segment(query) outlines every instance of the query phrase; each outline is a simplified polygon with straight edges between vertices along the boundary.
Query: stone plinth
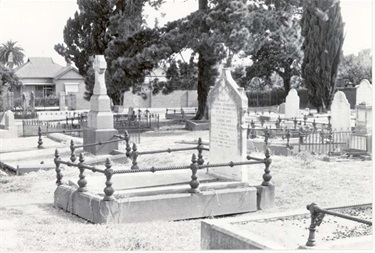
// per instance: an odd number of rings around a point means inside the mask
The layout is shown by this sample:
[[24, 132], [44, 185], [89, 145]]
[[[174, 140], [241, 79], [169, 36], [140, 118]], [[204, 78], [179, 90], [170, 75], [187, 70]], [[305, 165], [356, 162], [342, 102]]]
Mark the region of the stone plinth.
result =
[[[209, 108], [210, 118], [209, 124], [210, 134], [210, 164], [218, 163], [239, 162], [246, 161], [247, 145], [247, 126], [244, 120], [248, 104], [248, 100], [243, 88], [240, 88], [235, 82], [231, 76], [230, 69], [223, 69], [220, 79], [210, 91], [207, 99]], [[236, 180], [244, 182], [248, 181], [246, 166], [236, 166], [234, 167], [210, 168], [209, 173], [224, 179]]]
[[[116, 129], [114, 129], [113, 114], [111, 110], [110, 99], [108, 96], [104, 77], [106, 68], [106, 62], [103, 55], [96, 55], [94, 64], [95, 74], [95, 84], [93, 92], [94, 92], [90, 100], [90, 110], [88, 114], [88, 126], [83, 132], [83, 145], [87, 144], [110, 141], [114, 139], [114, 135], [118, 133]], [[90, 152], [96, 155], [101, 154], [107, 154], [118, 148], [118, 142], [112, 142], [114, 143], [107, 144], [84, 147], [84, 151]]]
[[[206, 186], [207, 190], [194, 194], [188, 192], [190, 187], [187, 182], [185, 185], [179, 185], [171, 186], [164, 192], [161, 186], [150, 189], [146, 189], [150, 194], [137, 196], [137, 191], [141, 193], [144, 189], [135, 189], [131, 192], [130, 196], [111, 201], [102, 201], [103, 197], [89, 192], [80, 193], [73, 187], [65, 185], [58, 186], [55, 192], [55, 199], [54, 206], [68, 211], [94, 223], [126, 223], [143, 222], [159, 220], [169, 221], [229, 214], [249, 212], [256, 211], [257, 191], [255, 187], [245, 187], [223, 188], [216, 185], [221, 183], [209, 183], [213, 186]], [[205, 187], [205, 184], [201, 184], [200, 187]], [[156, 192], [160, 194], [152, 194]]]
[[372, 107], [371, 103], [370, 105], [363, 103], [356, 106], [357, 115], [356, 116], [356, 124], [355, 129], [356, 133], [372, 134]]

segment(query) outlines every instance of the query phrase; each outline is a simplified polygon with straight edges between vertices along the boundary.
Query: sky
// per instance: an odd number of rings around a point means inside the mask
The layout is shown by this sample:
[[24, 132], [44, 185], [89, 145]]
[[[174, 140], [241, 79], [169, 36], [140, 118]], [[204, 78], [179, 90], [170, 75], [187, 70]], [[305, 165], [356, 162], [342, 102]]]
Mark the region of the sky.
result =
[[[19, 46], [23, 48], [26, 57], [52, 57], [55, 62], [64, 66], [65, 62], [63, 58], [54, 51], [54, 45], [58, 43], [63, 43], [63, 30], [68, 18], [73, 16], [78, 7], [75, 0], [0, 0], [0, 43], [4, 43], [10, 40], [17, 41]], [[351, 54], [357, 54], [360, 50], [373, 47], [373, 19], [374, 5], [373, 0], [341, 0], [341, 11], [345, 27], [346, 37], [343, 47], [344, 55]], [[193, 11], [198, 10], [198, 0], [165, 0], [166, 3], [157, 12], [149, 7], [144, 8], [147, 16], [146, 20], [149, 25], [153, 27], [155, 18], [158, 18], [160, 25], [187, 15]]]

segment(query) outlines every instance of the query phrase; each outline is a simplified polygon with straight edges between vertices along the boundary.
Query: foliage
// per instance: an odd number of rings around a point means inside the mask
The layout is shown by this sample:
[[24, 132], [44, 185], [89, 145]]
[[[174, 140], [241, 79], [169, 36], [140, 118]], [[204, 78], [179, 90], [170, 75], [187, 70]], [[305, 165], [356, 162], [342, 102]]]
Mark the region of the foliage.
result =
[[[84, 76], [87, 90], [86, 95], [87, 100], [91, 97], [94, 84], [94, 72], [92, 68], [93, 55], [105, 55], [108, 67], [106, 75], [106, 82], [108, 90], [108, 94], [117, 105], [119, 102], [119, 91], [117, 86], [112, 84], [112, 73], [116, 71], [110, 68], [117, 68], [116, 64], [112, 65], [106, 54], [106, 50], [110, 42], [120, 38], [126, 38], [139, 29], [143, 21], [141, 16], [144, 5], [147, 3], [154, 7], [160, 6], [161, 0], [144, 0], [140, 1], [124, 0], [78, 0], [77, 2], [79, 9], [75, 14], [73, 19], [69, 18], [63, 32], [64, 34], [64, 44], [59, 44], [55, 45], [55, 50], [69, 62], [73, 61], [79, 70], [79, 73]], [[122, 86], [127, 86], [132, 85], [125, 82], [128, 80], [122, 80]], [[138, 81], [138, 79], [134, 81], [129, 77], [132, 83]]]
[[[14, 41], [10, 40], [0, 45], [0, 63], [11, 68], [12, 68], [14, 63], [14, 65], [18, 66], [24, 63], [23, 59], [24, 57], [23, 48], [16, 46], [17, 42], [18, 41]], [[13, 58], [13, 65], [12, 63], [9, 62], [9, 57], [12, 52]]]
[[330, 106], [335, 88], [337, 71], [340, 60], [344, 38], [343, 32], [344, 26], [341, 15], [340, 3], [336, 0], [321, 1], [317, 0], [310, 0], [304, 6], [304, 10], [301, 22], [302, 29], [301, 34], [305, 38], [303, 45], [304, 57], [302, 65], [302, 74], [306, 87], [310, 93], [310, 100], [312, 104], [318, 108], [318, 111], [325, 110]]
[[6, 91], [11, 91], [13, 86], [19, 86], [23, 84], [19, 81], [18, 77], [13, 70], [1, 65], [0, 66], [0, 95], [1, 95]]
[[265, 6], [257, 11], [257, 16], [262, 23], [258, 27], [254, 29], [253, 33], [265, 31], [264, 35], [255, 35], [262, 39], [260, 45], [246, 52], [245, 55], [250, 57], [253, 63], [244, 70], [236, 70], [238, 75], [238, 71], [243, 72], [241, 76], [235, 75], [243, 87], [250, 85], [252, 79], [255, 77], [263, 78], [267, 84], [273, 85], [270, 81], [272, 74], [276, 72], [283, 80], [284, 88], [286, 95], [289, 91], [291, 86], [291, 77], [300, 75], [300, 64], [302, 60], [302, 53], [301, 49], [302, 41], [299, 22], [301, 9], [301, 4], [299, 0], [279, 1], [274, 1], [270, 0], [265, 2]]
[[153, 95], [157, 94], [161, 91], [165, 95], [169, 94], [175, 90], [193, 90], [197, 88], [197, 64], [194, 60], [194, 54], [192, 54], [189, 63], [184, 62], [180, 60], [172, 60], [166, 72], [166, 77], [167, 81], [159, 81], [153, 82], [152, 91]]
[[358, 55], [351, 54], [343, 57], [340, 63], [338, 70], [338, 75], [337, 77], [338, 81], [338, 85], [343, 86], [354, 85], [358, 85], [362, 79], [366, 79], [370, 81], [372, 80], [372, 57], [370, 49], [366, 49], [359, 52]]

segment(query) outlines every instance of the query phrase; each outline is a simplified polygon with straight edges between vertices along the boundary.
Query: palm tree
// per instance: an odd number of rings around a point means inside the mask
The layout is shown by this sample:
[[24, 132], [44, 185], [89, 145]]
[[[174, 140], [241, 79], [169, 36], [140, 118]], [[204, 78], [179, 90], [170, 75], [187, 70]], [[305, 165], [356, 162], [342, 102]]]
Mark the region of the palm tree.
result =
[[8, 40], [4, 45], [4, 43], [0, 45], [0, 63], [13, 69], [13, 65], [17, 65], [18, 66], [24, 63], [23, 59], [24, 57], [23, 48], [16, 46], [17, 41], [13, 42], [12, 40]]

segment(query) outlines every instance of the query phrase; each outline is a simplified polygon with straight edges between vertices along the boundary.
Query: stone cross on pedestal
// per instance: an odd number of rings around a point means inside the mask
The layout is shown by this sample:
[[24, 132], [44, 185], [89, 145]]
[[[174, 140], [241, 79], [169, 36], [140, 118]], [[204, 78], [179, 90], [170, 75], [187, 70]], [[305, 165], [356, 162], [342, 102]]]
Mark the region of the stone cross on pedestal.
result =
[[[105, 72], [107, 64], [103, 55], [96, 55], [93, 67], [95, 71], [95, 83], [92, 96], [90, 100], [90, 109], [88, 116], [87, 128], [83, 132], [83, 143], [88, 144], [104, 142], [114, 139], [114, 135], [118, 133], [116, 129], [114, 129], [113, 119], [113, 115], [110, 104], [110, 99], [107, 94], [105, 79]], [[84, 150], [92, 153], [96, 155], [103, 154], [108, 154], [119, 147], [117, 141], [109, 144], [84, 147]]]
[[93, 67], [95, 71], [95, 84], [93, 92], [94, 95], [98, 95], [102, 94], [103, 95], [107, 95], [107, 91], [105, 81], [105, 71], [107, 67], [107, 64], [103, 55], [96, 55]]

